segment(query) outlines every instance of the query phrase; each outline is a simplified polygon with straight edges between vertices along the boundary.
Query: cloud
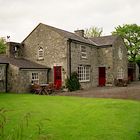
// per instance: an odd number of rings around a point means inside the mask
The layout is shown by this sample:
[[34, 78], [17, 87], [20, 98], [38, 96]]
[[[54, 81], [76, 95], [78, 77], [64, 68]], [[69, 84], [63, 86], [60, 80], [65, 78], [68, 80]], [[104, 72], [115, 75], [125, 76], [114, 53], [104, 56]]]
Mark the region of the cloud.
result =
[[82, 0], [29, 0], [0, 0], [0, 36], [11, 35], [11, 39], [14, 41], [21, 41], [34, 29], [37, 24], [41, 22], [60, 28], [67, 30], [72, 31], [76, 29], [87, 28], [91, 26], [103, 27], [104, 34], [108, 34], [113, 31], [116, 26], [123, 24], [129, 23], [133, 23], [140, 24], [140, 18], [138, 15], [140, 12], [140, 1], [138, 0]]

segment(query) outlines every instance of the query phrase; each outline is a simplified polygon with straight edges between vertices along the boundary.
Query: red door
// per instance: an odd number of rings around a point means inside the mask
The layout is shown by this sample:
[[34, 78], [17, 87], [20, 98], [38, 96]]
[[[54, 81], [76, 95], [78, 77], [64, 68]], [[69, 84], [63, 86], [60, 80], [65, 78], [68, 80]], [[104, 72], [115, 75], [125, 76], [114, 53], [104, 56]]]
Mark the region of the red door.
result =
[[105, 86], [106, 80], [106, 76], [105, 67], [99, 67], [99, 86]]
[[61, 66], [54, 66], [54, 83], [56, 87], [56, 89], [60, 89], [62, 85], [62, 79], [61, 70]]

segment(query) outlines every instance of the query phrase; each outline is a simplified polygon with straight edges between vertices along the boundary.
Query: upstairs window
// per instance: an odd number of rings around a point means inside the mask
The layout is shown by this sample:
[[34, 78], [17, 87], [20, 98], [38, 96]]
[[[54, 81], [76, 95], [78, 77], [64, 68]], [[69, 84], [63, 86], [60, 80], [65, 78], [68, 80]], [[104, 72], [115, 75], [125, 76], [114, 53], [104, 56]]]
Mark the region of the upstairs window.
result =
[[78, 67], [78, 71], [79, 81], [82, 82], [86, 82], [90, 81], [90, 66], [88, 66], [84, 65], [86, 66], [82, 65]]
[[123, 51], [121, 47], [120, 47], [118, 51], [118, 55], [120, 60], [122, 60], [123, 55]]
[[39, 81], [39, 73], [38, 72], [35, 72], [31, 73], [31, 83], [37, 83], [38, 85]]
[[81, 58], [87, 58], [87, 51], [85, 46], [81, 46]]
[[42, 47], [40, 47], [38, 51], [38, 59], [40, 60], [44, 59], [44, 51]]

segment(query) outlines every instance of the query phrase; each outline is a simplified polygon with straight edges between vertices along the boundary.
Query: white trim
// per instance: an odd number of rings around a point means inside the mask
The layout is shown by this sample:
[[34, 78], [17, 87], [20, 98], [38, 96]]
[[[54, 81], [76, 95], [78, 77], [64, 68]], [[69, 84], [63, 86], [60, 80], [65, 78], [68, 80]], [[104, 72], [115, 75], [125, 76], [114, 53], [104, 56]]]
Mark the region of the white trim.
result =
[[79, 67], [78, 65], [78, 70], [79, 82], [89, 82], [90, 80], [90, 66], [84, 65], [80, 65]]
[[39, 83], [39, 73], [37, 72], [32, 72], [31, 75], [31, 83]]
[[[80, 49], [81, 53], [81, 58], [87, 58], [87, 48], [86, 47], [81, 45]], [[84, 50], [84, 51], [83, 52], [83, 50]]]
[[40, 60], [44, 59], [44, 51], [42, 47], [41, 46], [38, 50], [38, 60]]
[[120, 60], [122, 60], [123, 55], [123, 51], [121, 47], [119, 47], [118, 54]]

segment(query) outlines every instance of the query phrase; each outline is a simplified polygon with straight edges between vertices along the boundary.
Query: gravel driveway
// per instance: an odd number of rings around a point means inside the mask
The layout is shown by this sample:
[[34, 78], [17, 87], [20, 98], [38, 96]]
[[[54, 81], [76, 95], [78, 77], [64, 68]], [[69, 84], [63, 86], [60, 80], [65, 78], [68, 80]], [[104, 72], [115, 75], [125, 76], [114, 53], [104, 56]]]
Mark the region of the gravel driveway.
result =
[[129, 99], [140, 100], [140, 81], [136, 81], [138, 82], [133, 82], [126, 87], [97, 87], [90, 89], [86, 90], [82, 90], [73, 92], [68, 92], [58, 93], [58, 95], [63, 96], [75, 96], [97, 98], [110, 98], [125, 99]]

